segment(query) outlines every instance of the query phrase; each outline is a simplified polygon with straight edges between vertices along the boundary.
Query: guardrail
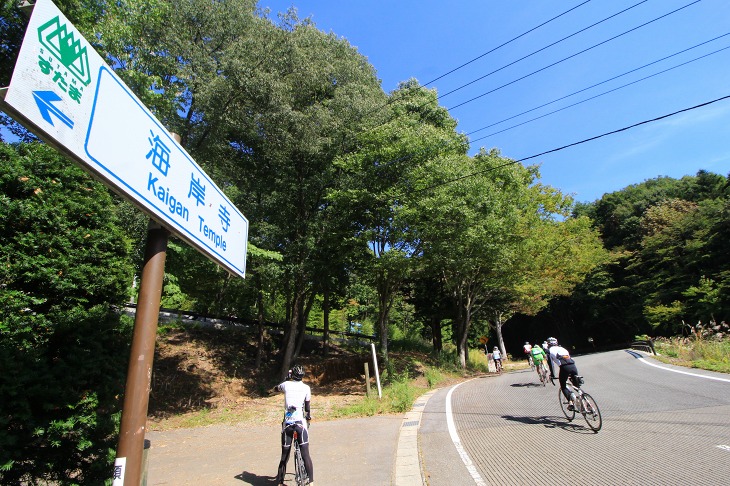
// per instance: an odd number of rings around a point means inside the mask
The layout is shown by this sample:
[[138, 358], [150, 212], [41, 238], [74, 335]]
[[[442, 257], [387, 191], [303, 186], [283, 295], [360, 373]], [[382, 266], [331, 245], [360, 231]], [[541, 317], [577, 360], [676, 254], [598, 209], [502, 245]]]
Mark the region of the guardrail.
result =
[[[179, 319], [184, 323], [189, 323], [192, 321], [198, 324], [205, 324], [212, 325], [230, 323], [237, 327], [242, 326], [245, 328], [255, 329], [258, 323], [251, 321], [229, 316], [222, 317], [203, 314], [190, 311], [185, 311], [160, 307], [160, 317], [168, 320], [173, 317]], [[377, 340], [377, 336], [358, 333], [354, 333], [345, 331], [329, 330], [329, 335], [336, 335], [368, 340], [373, 343]], [[283, 330], [287, 325], [268, 321], [263, 323], [265, 328]], [[311, 333], [324, 334], [324, 329], [306, 326], [306, 331]], [[136, 304], [132, 303], [126, 303], [125, 307], [131, 309], [136, 309]]]
[[632, 342], [631, 347], [636, 349], [645, 350], [646, 352], [650, 352], [656, 356], [656, 353], [653, 342], [652, 340], [639, 340]]

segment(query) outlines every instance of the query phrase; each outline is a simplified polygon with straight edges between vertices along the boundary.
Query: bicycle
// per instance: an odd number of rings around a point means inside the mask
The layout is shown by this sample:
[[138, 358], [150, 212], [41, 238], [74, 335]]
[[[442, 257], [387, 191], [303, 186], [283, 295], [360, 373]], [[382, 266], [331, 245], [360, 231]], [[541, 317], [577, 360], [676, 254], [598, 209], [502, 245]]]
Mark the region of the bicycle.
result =
[[298, 486], [305, 486], [309, 483], [309, 479], [299, 445], [298, 434], [295, 428], [292, 438], [292, 445], [294, 448], [294, 466], [295, 484]]
[[[566, 385], [575, 396], [574, 405], [572, 410], [569, 409], [570, 400], [566, 399], [560, 388], [558, 392], [559, 403], [562, 411], [569, 422], [573, 420], [577, 412], [581, 413], [589, 426], [596, 434], [602, 428], [602, 419], [599, 407], [592, 396], [582, 390], [581, 387], [584, 382], [583, 377], [578, 375], [571, 375]], [[553, 377], [551, 378], [552, 384], [555, 385]]]
[[501, 359], [496, 359], [498, 360], [494, 360], [496, 369], [497, 374], [501, 374], [503, 370], [502, 361]]
[[543, 386], [547, 386], [546, 385], [549, 379], [548, 372], [548, 371], [545, 365], [544, 361], [541, 361], [539, 366], [537, 366], [537, 372], [541, 382]]

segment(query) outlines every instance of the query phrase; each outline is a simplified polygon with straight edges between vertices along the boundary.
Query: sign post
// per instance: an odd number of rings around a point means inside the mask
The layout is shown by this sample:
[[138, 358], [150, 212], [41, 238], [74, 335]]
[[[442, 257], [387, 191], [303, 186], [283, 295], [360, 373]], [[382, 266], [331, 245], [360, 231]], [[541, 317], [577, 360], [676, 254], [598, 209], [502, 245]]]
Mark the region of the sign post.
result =
[[153, 359], [154, 355], [164, 269], [169, 232], [157, 224], [150, 221], [147, 238], [139, 296], [135, 317], [134, 330], [127, 376], [117, 451], [113, 474], [113, 486], [139, 485], [141, 479], [144, 444]]
[[117, 453], [112, 477], [114, 486], [136, 486], [140, 484], [150, 386], [168, 236], [173, 233], [234, 275], [244, 277], [247, 245], [248, 221], [183, 148], [178, 137], [171, 134], [130, 90], [50, 0], [36, 0], [9, 87], [0, 89], [0, 108], [42, 139], [70, 158], [151, 217], [134, 328]]

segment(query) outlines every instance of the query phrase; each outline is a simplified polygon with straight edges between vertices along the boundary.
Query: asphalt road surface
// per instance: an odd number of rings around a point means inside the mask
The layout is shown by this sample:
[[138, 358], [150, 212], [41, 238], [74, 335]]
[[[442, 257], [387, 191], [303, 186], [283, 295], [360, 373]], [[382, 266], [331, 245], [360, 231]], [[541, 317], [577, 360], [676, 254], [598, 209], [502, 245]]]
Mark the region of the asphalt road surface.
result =
[[558, 386], [541, 385], [535, 372], [528, 370], [472, 380], [438, 392], [429, 400], [422, 416], [419, 437], [423, 468], [430, 486], [579, 484], [584, 485], [697, 485], [730, 485], [730, 375], [667, 366], [626, 350], [574, 357], [579, 371], [585, 378], [583, 389], [595, 398], [603, 417], [603, 428], [595, 434], [579, 414], [571, 423], [563, 416], [558, 403]]

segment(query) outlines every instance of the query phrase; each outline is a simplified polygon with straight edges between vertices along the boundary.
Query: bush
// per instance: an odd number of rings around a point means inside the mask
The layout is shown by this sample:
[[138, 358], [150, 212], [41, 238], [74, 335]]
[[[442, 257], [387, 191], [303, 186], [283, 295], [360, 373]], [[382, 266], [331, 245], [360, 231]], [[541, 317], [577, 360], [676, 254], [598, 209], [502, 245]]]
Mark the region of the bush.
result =
[[128, 356], [130, 330], [112, 309], [126, 300], [133, 273], [129, 260], [129, 244], [117, 220], [114, 202], [108, 190], [46, 145], [37, 143], [13, 146], [0, 143], [0, 218], [3, 222], [0, 247], [0, 370], [0, 483], [102, 484], [109, 475], [117, 436], [117, 425]]

